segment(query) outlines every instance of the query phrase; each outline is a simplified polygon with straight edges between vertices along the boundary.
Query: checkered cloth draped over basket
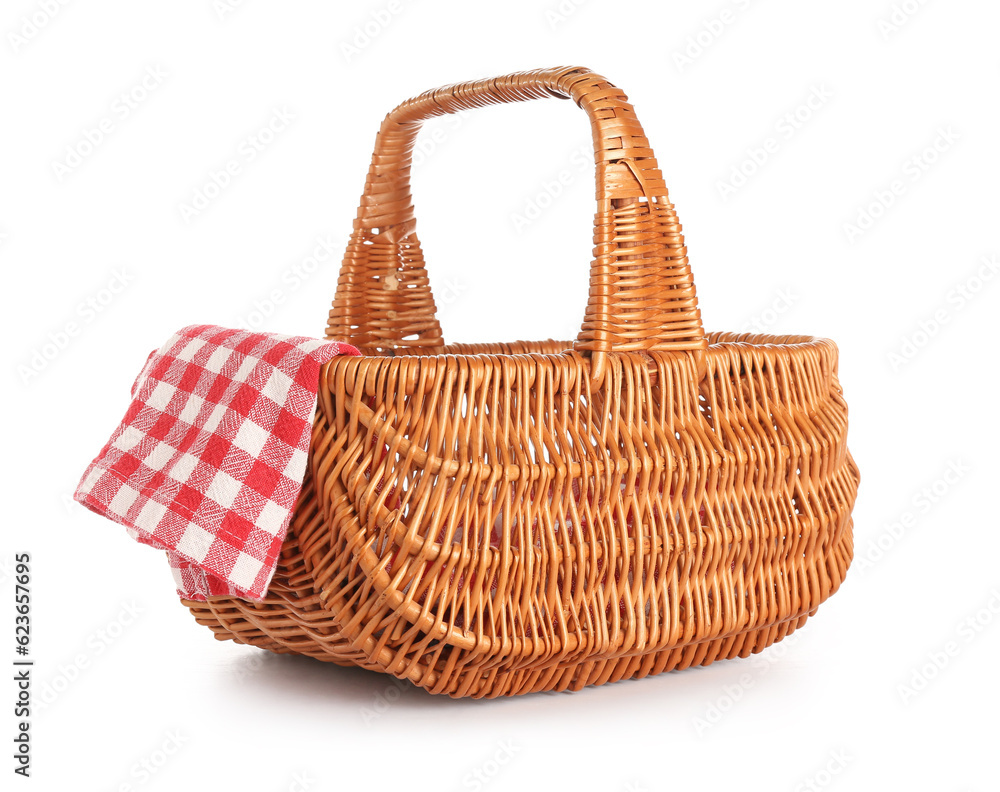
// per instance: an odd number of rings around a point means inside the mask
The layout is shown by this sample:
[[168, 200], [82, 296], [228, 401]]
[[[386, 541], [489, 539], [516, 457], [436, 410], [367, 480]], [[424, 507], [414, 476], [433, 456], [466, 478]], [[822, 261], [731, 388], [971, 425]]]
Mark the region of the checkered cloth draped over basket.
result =
[[93, 511], [125, 526], [136, 541], [166, 550], [180, 596], [198, 601], [219, 594], [261, 601], [267, 592], [306, 470], [321, 365], [338, 354], [359, 355], [358, 349], [347, 344], [203, 325], [183, 328], [149, 357], [132, 390], [132, 401], [119, 427], [84, 474], [74, 498]]

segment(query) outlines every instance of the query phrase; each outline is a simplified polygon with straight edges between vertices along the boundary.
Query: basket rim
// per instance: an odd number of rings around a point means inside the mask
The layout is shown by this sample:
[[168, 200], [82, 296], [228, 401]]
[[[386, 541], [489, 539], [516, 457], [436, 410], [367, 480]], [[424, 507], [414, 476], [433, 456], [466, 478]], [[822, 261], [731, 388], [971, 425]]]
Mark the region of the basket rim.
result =
[[[582, 353], [574, 348], [574, 341], [550, 339], [538, 340], [520, 340], [501, 342], [456, 342], [443, 345], [440, 352], [414, 352], [415, 347], [404, 347], [381, 354], [366, 354], [363, 349], [360, 356], [334, 357], [327, 365], [369, 359], [409, 359], [466, 360], [472, 358], [518, 357], [565, 359], [569, 357], [585, 357]], [[704, 352], [708, 354], [730, 348], [752, 348], [795, 351], [817, 348], [837, 350], [836, 343], [827, 337], [798, 334], [786, 334], [782, 335], [728, 331], [705, 332], [708, 345]], [[657, 354], [675, 356], [690, 354], [689, 350], [636, 350], [611, 353], [616, 356]], [[488, 347], [494, 346], [523, 346], [528, 348], [517, 352], [493, 351], [456, 351], [465, 348]], [[544, 351], [530, 347], [543, 348], [550, 345], [563, 345], [557, 351]], [[331, 337], [330, 341], [340, 341]]]

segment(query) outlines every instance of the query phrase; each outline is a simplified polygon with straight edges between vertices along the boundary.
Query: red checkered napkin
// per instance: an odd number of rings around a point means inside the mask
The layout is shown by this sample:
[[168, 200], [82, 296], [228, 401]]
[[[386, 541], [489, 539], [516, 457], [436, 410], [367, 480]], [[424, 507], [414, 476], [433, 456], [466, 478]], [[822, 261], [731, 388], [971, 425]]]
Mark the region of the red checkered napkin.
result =
[[338, 354], [359, 355], [358, 349], [347, 344], [206, 326], [185, 327], [150, 356], [133, 386], [131, 405], [117, 430], [84, 474], [74, 498], [93, 511], [125, 526], [136, 541], [166, 550], [181, 597], [197, 600], [221, 594], [253, 600], [263, 600], [277, 564], [280, 551], [305, 474], [321, 365]]

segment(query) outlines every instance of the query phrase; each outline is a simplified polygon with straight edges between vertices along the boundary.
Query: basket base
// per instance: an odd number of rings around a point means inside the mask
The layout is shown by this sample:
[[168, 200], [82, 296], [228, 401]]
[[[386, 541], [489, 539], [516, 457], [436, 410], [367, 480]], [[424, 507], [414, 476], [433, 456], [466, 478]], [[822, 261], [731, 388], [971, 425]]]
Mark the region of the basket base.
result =
[[[788, 621], [724, 637], [662, 651], [541, 668], [484, 670], [476, 678], [468, 674], [454, 677], [448, 690], [439, 690], [439, 675], [430, 670], [414, 683], [432, 692], [443, 693], [453, 697], [492, 698], [532, 693], [576, 691], [587, 687], [630, 679], [639, 679], [675, 670], [708, 665], [719, 660], [749, 657], [780, 641], [802, 626], [816, 610]], [[388, 670], [368, 661], [364, 653], [351, 649], [330, 618], [324, 619], [317, 596], [313, 605], [320, 611], [308, 609], [309, 602], [295, 602], [303, 621], [295, 625], [289, 617], [290, 601], [282, 597], [282, 603], [253, 603], [218, 597], [207, 602], [183, 601], [199, 623], [211, 629], [218, 640], [230, 640], [281, 654], [298, 654], [345, 667], [358, 667], [384, 673]]]

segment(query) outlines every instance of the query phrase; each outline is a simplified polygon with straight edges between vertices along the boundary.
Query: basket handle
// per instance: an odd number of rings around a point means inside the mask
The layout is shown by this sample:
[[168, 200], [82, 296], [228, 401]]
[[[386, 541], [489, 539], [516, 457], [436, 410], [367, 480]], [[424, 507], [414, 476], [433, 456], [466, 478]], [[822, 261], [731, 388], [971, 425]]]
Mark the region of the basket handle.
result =
[[700, 358], [707, 345], [680, 224], [650, 146], [625, 94], [599, 75], [580, 67], [559, 67], [440, 87], [404, 102], [386, 116], [379, 131], [352, 238], [344, 260], [326, 336], [350, 341], [367, 350], [420, 346], [431, 352], [443, 344], [416, 234], [410, 183], [411, 153], [424, 119], [475, 107], [547, 97], [571, 98], [587, 112], [592, 128], [595, 151], [597, 208], [594, 224], [594, 258], [591, 265], [589, 299], [581, 329], [574, 347], [591, 355], [593, 380], [602, 378], [608, 353], [638, 351], [690, 351]]

